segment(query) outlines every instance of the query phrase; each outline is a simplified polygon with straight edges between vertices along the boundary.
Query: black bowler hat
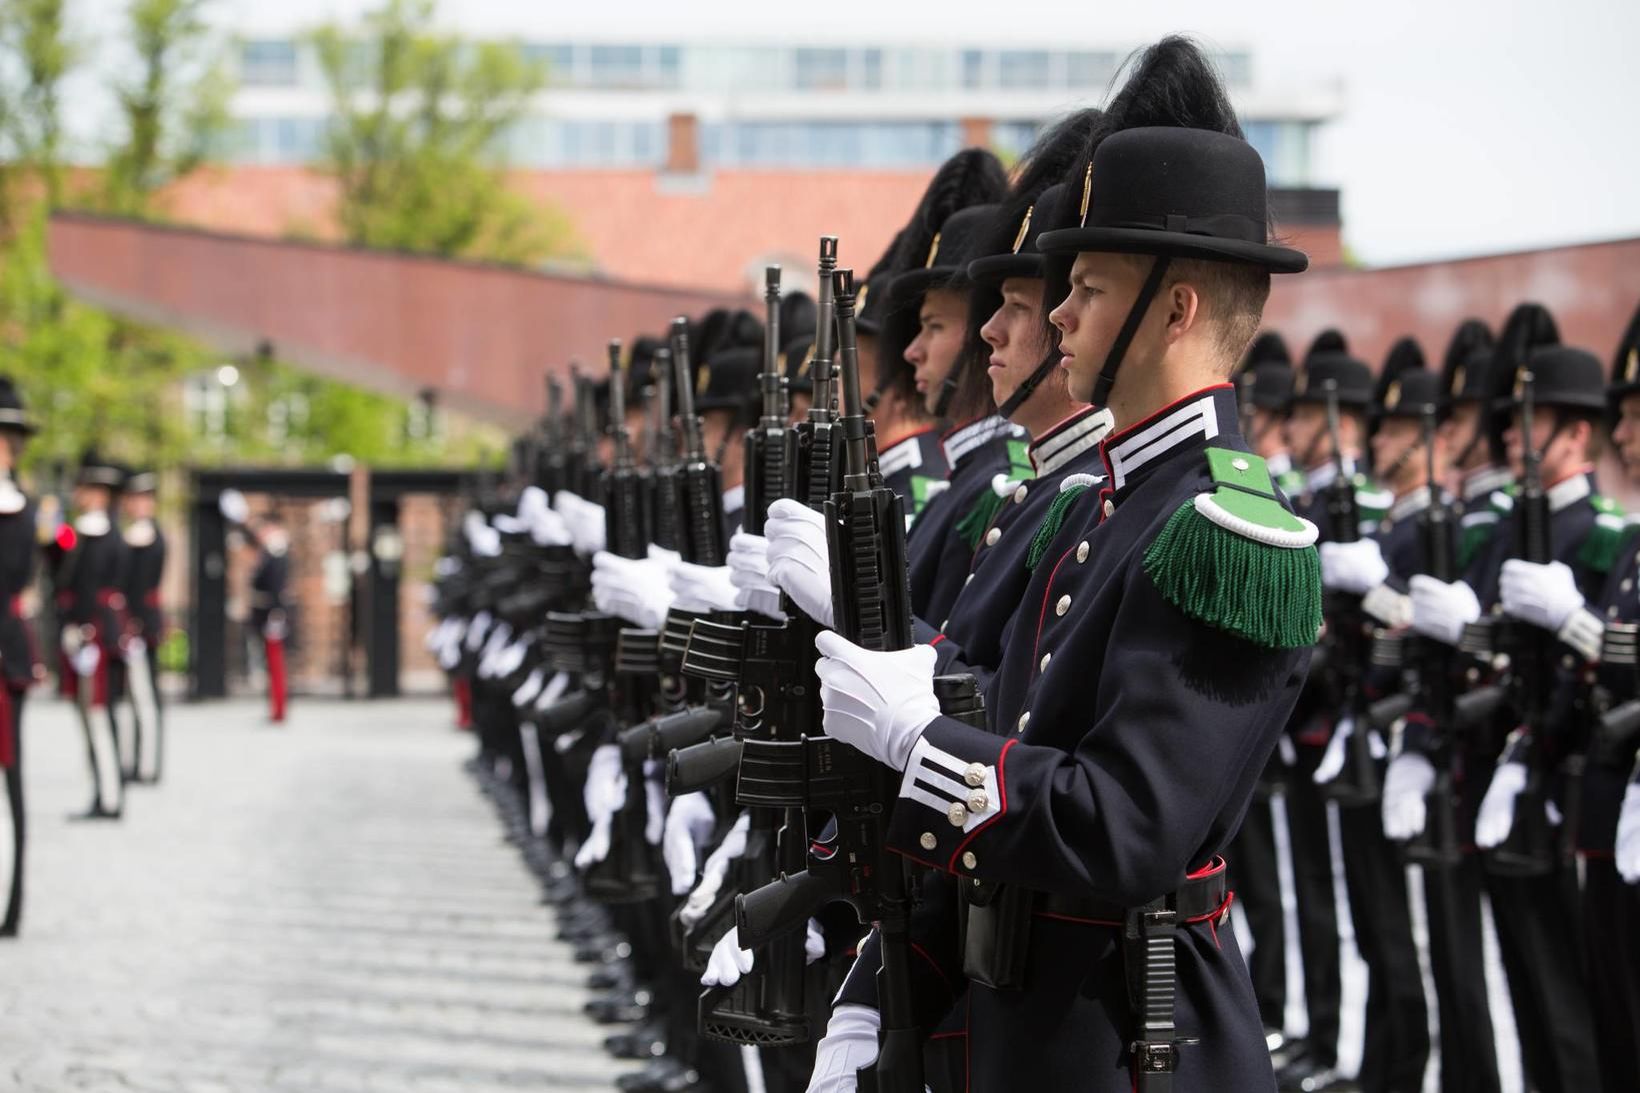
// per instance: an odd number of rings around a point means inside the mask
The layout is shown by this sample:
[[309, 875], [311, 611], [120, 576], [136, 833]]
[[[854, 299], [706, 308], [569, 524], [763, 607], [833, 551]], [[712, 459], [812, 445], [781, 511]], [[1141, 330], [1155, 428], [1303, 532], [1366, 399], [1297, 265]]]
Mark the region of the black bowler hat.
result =
[[812, 394], [813, 388], [812, 365], [814, 349], [814, 333], [810, 331], [787, 340], [780, 356], [783, 366], [783, 372], [791, 392]]
[[1308, 268], [1308, 258], [1300, 251], [1269, 244], [1267, 194], [1264, 165], [1256, 150], [1244, 140], [1221, 132], [1173, 127], [1143, 127], [1110, 134], [1096, 148], [1084, 180], [1079, 227], [1046, 232], [1037, 242], [1043, 252], [1108, 252], [1179, 257], [1241, 263], [1276, 273], [1296, 273]]
[[961, 208], [947, 217], [933, 238], [923, 266], [899, 273], [890, 284], [890, 303], [893, 308], [912, 308], [929, 289], [969, 287], [968, 264], [980, 254], [981, 244], [1001, 208], [997, 203], [984, 203]]
[[888, 247], [868, 271], [863, 281], [856, 281], [855, 322], [858, 333], [874, 335], [881, 333], [882, 322], [888, 310], [889, 284], [893, 280], [892, 268], [893, 260], [902, 243], [905, 233], [903, 229], [896, 234]]
[[1035, 242], [1040, 233], [1032, 229], [1033, 223], [1052, 223], [1055, 213], [1062, 208], [1066, 187], [1060, 183], [1048, 187], [1027, 206], [1019, 219], [1008, 251], [983, 255], [968, 264], [968, 276], [974, 283], [996, 287], [1009, 278], [1041, 279], [1044, 275], [1044, 259]]
[[1610, 386], [1608, 394], [1614, 408], [1622, 398], [1640, 391], [1640, 307], [1636, 311], [1613, 357]]
[[122, 492], [135, 495], [156, 493], [157, 488], [157, 473], [151, 470], [141, 470], [131, 469], [124, 480]]
[[1245, 396], [1256, 408], [1283, 415], [1290, 409], [1296, 378], [1292, 366], [1276, 361], [1267, 361], [1244, 372]]
[[82, 457], [76, 481], [77, 486], [99, 486], [118, 491], [125, 481], [125, 470], [115, 461], [103, 458], [95, 449], [89, 449]]
[[1516, 378], [1520, 368], [1538, 348], [1560, 345], [1558, 327], [1551, 313], [1541, 303], [1525, 302], [1516, 306], [1506, 319], [1495, 342], [1487, 379], [1487, 439], [1494, 463], [1503, 463], [1506, 454], [1505, 433], [1516, 416], [1514, 410]]
[[29, 417], [22, 399], [13, 379], [8, 375], [0, 375], [0, 429], [11, 429], [27, 435], [35, 433], [37, 428]]
[[626, 372], [626, 407], [630, 409], [644, 405], [654, 381], [655, 354], [664, 344], [661, 339], [647, 335], [639, 335], [633, 341]]
[[1374, 380], [1371, 368], [1349, 354], [1346, 341], [1340, 332], [1330, 329], [1322, 332], [1312, 343], [1295, 377], [1293, 404], [1320, 404], [1326, 402], [1329, 380], [1334, 386], [1338, 406], [1365, 411], [1372, 405], [1374, 392]]
[[1509, 393], [1498, 397], [1494, 408], [1512, 410], [1520, 404], [1524, 396], [1527, 374], [1531, 376], [1534, 405], [1576, 411], [1604, 411], [1607, 405], [1604, 369], [1597, 357], [1586, 350], [1560, 345], [1544, 345], [1531, 350], [1524, 361], [1515, 368]]
[[778, 305], [779, 334], [783, 344], [788, 341], [803, 334], [813, 335], [817, 325], [817, 303], [806, 291], [796, 290], [783, 294]]
[[1421, 365], [1403, 368], [1385, 387], [1375, 410], [1375, 417], [1381, 420], [1394, 419], [1422, 419], [1426, 414], [1437, 412], [1442, 400], [1441, 377]]
[[[1386, 416], [1405, 416], [1414, 412], [1393, 413], [1389, 410], [1400, 410], [1404, 404], [1406, 391], [1400, 381], [1406, 373], [1427, 370], [1427, 362], [1420, 344], [1410, 336], [1404, 336], [1393, 344], [1378, 375], [1374, 393], [1370, 427], [1375, 427], [1378, 420]], [[1435, 388], [1439, 389], [1439, 377], [1435, 377]]]
[[696, 369], [695, 406], [697, 412], [728, 409], [735, 412], [737, 418], [761, 398], [757, 377], [762, 371], [762, 347], [733, 346], [718, 351], [710, 356], [705, 364]]
[[1459, 403], [1482, 402], [1486, 400], [1494, 347], [1492, 333], [1483, 321], [1471, 318], [1464, 321], [1454, 333], [1445, 354], [1441, 373], [1443, 398], [1446, 408]]

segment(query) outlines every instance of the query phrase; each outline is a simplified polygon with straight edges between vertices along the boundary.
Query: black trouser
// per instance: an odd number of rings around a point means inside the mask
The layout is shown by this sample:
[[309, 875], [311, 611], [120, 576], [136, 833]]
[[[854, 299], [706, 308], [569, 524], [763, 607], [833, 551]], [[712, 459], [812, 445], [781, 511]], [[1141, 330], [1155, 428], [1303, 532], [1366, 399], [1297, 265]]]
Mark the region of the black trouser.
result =
[[1412, 927], [1405, 868], [1396, 849], [1383, 834], [1380, 807], [1375, 803], [1338, 808], [1344, 870], [1357, 949], [1368, 967], [1368, 983], [1363, 1054], [1359, 1081], [1365, 1093], [1421, 1093], [1430, 1048], [1426, 1005]]
[[1500, 1087], [1494, 1034], [1485, 975], [1481, 900], [1486, 882], [1479, 859], [1471, 854], [1452, 867], [1422, 869], [1429, 936], [1429, 956], [1438, 1004], [1440, 1047], [1440, 1089], [1445, 1093], [1497, 1093]]
[[[0, 921], [0, 929], [7, 933], [15, 932], [20, 922], [23, 901], [26, 834], [26, 820], [22, 770], [23, 758], [22, 715], [25, 692], [17, 689], [9, 689], [14, 747], [13, 764], [4, 770], [4, 781], [11, 848], [9, 877], [0, 877], [0, 882], [5, 884], [6, 898], [4, 916]], [[9, 686], [1, 681], [0, 686]]]
[[1289, 780], [1286, 805], [1309, 1027], [1308, 1039], [1315, 1056], [1329, 1065], [1336, 1062], [1341, 1003], [1340, 942], [1326, 801], [1310, 778], [1325, 748], [1299, 745], [1297, 766]]
[[[1631, 914], [1638, 890], [1623, 883], [1610, 856], [1585, 856], [1584, 935], [1588, 957], [1590, 997], [1598, 1062], [1606, 1091], [1640, 1090], [1640, 976], [1636, 975], [1635, 956], [1640, 950], [1640, 918]], [[1625, 914], [1624, 899], [1631, 903], [1631, 913]]]
[[1591, 1026], [1592, 1022], [1583, 965], [1575, 875], [1557, 866], [1549, 875], [1531, 878], [1502, 877], [1488, 873], [1487, 878], [1502, 959], [1509, 985], [1528, 1087], [1540, 1093], [1589, 1093], [1600, 1089]]
[[1230, 883], [1243, 910], [1253, 942], [1249, 968], [1263, 1025], [1268, 1029], [1284, 1028], [1286, 991], [1285, 926], [1274, 830], [1273, 803], [1269, 798], [1255, 797], [1239, 831], [1226, 852]]

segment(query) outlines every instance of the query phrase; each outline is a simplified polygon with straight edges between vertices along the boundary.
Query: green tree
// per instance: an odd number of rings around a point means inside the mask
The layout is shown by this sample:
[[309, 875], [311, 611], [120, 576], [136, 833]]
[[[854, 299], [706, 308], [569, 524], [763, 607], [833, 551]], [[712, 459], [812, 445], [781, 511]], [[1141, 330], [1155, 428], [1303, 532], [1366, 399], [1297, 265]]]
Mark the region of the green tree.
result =
[[502, 147], [507, 134], [524, 116], [544, 81], [544, 68], [529, 61], [516, 43], [469, 42], [433, 29], [433, 0], [391, 0], [366, 16], [358, 35], [331, 24], [311, 36], [333, 105], [321, 166], [339, 185], [338, 218], [347, 241], [362, 245], [515, 263], [530, 263], [575, 252], [571, 232], [562, 217], [508, 188]]
[[103, 174], [102, 202], [109, 211], [128, 216], [151, 216], [156, 195], [167, 185], [199, 168], [226, 126], [230, 84], [221, 61], [220, 46], [204, 17], [209, 0], [133, 0], [126, 17], [135, 62], [133, 75], [114, 84], [124, 130], [119, 141], [110, 151]]
[[16, 151], [15, 160], [0, 167], [0, 225], [9, 233], [18, 229], [18, 203], [37, 196], [17, 193], [19, 183], [39, 185], [49, 205], [57, 206], [63, 198], [63, 185], [61, 88], [65, 77], [82, 54], [66, 30], [66, 0], [0, 0], [0, 43], [14, 75], [0, 98], [0, 133]]

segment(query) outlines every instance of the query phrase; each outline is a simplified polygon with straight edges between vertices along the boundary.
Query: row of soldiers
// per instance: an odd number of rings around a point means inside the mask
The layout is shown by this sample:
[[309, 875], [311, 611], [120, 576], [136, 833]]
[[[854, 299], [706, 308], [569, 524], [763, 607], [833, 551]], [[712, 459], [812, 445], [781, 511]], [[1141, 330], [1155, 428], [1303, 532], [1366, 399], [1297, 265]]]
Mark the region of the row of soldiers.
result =
[[5, 776], [5, 836], [0, 842], [0, 889], [6, 900], [0, 936], [17, 936], [23, 907], [26, 821], [25, 816], [22, 715], [28, 690], [47, 676], [33, 625], [30, 596], [42, 568], [60, 643], [57, 677], [62, 695], [73, 703], [82, 731], [90, 779], [90, 803], [79, 819], [116, 820], [122, 817], [126, 785], [159, 783], [164, 761], [164, 722], [154, 653], [164, 632], [159, 593], [167, 546], [156, 521], [156, 474], [127, 467], [90, 452], [80, 462], [66, 514], [55, 496], [38, 503], [26, 496], [14, 475], [26, 444], [37, 430], [11, 377], [0, 376], [0, 684], [0, 764]]
[[[1399, 364], [1382, 388], [1334, 335], [1293, 368], [1256, 335], [1273, 274], [1301, 273], [1306, 257], [1268, 240], [1265, 176], [1210, 65], [1190, 42], [1171, 37], [1144, 51], [1107, 107], [1062, 118], [1008, 174], [989, 153], [968, 149], [942, 166], [888, 252], [860, 277], [826, 237], [812, 299], [768, 278], [765, 317], [721, 311], [611, 350], [607, 381], [577, 375], [572, 410], [558, 404], [517, 451], [513, 492], [482, 499], [440, 563], [433, 648], [469, 701], [481, 748], [473, 763], [592, 974], [594, 1019], [631, 1025], [606, 1046], [649, 1065], [619, 1082], [627, 1090], [1274, 1089], [1345, 1087], [1336, 1069], [1337, 916], [1299, 892], [1311, 1036], [1285, 1041], [1272, 797], [1287, 799], [1297, 873], [1331, 882], [1328, 812], [1338, 813], [1351, 919], [1371, 976], [1362, 1088], [1421, 1089], [1426, 1017], [1411, 939], [1403, 847], [1425, 831], [1450, 864], [1424, 892], [1434, 902], [1444, 1089], [1488, 1088], [1474, 1049], [1487, 1003], [1478, 958], [1483, 890], [1520, 942], [1505, 955], [1521, 1039], [1533, 1088], [1571, 1088], [1552, 1076], [1602, 1009], [1600, 1074], [1579, 1072], [1575, 1088], [1632, 1088], [1635, 967], [1603, 951], [1604, 979], [1585, 978], [1567, 901], [1632, 936], [1634, 890], [1557, 857], [1504, 879], [1485, 863], [1519, 831], [1605, 819], [1609, 843], [1637, 741], [1617, 744], [1602, 788], [1590, 778], [1594, 721], [1636, 696], [1619, 651], [1633, 581], [1605, 602], [1590, 577], [1572, 603], [1563, 579], [1584, 546], [1560, 541], [1568, 505], [1612, 533], [1604, 573], [1620, 569], [1621, 515], [1567, 484], [1607, 405], [1599, 363], [1516, 320], [1489, 346], [1472, 327], [1454, 378]], [[1493, 479], [1456, 514], [1440, 483], [1485, 465]], [[1235, 897], [1248, 907], [1257, 989], [1228, 925]], [[1615, 669], [1594, 705], [1568, 699], [1596, 657]], [[1452, 565], [1416, 533], [1427, 521], [1448, 527]], [[1586, 992], [1569, 1014], [1545, 974]], [[1363, 479], [1370, 442], [1384, 489]], [[1470, 725], [1481, 690], [1487, 730]]]

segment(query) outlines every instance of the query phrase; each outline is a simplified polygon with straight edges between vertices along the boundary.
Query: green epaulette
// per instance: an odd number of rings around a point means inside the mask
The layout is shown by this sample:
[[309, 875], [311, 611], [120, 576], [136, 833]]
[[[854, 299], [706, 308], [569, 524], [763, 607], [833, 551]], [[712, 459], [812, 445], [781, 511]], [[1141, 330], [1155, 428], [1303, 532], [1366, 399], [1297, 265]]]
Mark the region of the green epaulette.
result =
[[1498, 514], [1490, 511], [1483, 511], [1461, 519], [1457, 556], [1457, 564], [1460, 569], [1466, 568], [1493, 537], [1498, 527]]
[[909, 480], [909, 502], [905, 515], [908, 529], [921, 514], [931, 499], [949, 485], [946, 479], [913, 473]]
[[[1006, 495], [998, 493], [995, 481], [987, 488], [982, 490], [969, 510], [956, 522], [955, 531], [970, 550], [977, 550], [981, 539], [1005, 504], [1012, 491]], [[1029, 445], [1025, 440], [1011, 439], [1006, 443], [1009, 462], [1008, 470], [1002, 474], [1007, 481], [1014, 484], [1034, 477], [1035, 471], [1029, 457]]]
[[1286, 496], [1290, 498], [1300, 497], [1305, 491], [1307, 485], [1305, 475], [1296, 468], [1290, 468], [1275, 478], [1275, 483]]
[[1358, 473], [1352, 479], [1355, 489], [1356, 502], [1363, 525], [1373, 525], [1383, 520], [1387, 515], [1394, 502], [1393, 493], [1379, 487], [1366, 476]]
[[1027, 568], [1034, 571], [1065, 521], [1066, 516], [1076, 499], [1091, 488], [1089, 482], [1075, 480], [1089, 476], [1069, 476], [1061, 485], [1060, 492], [1054, 497], [1042, 522], [1033, 537], [1026, 559]]
[[1595, 525], [1579, 549], [1578, 562], [1595, 573], [1605, 573], [1609, 571], [1620, 553], [1621, 547], [1631, 528], [1620, 505], [1612, 499], [1593, 493], [1588, 499], [1596, 514]]
[[1316, 526], [1290, 512], [1277, 497], [1264, 460], [1256, 455], [1210, 447], [1205, 451], [1214, 488], [1181, 505], [1145, 552], [1144, 570], [1165, 598], [1188, 616], [1267, 648], [1292, 648], [1313, 645], [1322, 626], [1321, 578]]

